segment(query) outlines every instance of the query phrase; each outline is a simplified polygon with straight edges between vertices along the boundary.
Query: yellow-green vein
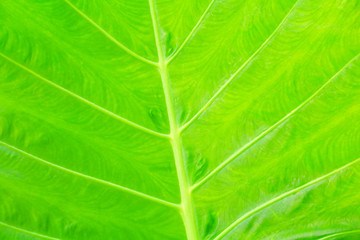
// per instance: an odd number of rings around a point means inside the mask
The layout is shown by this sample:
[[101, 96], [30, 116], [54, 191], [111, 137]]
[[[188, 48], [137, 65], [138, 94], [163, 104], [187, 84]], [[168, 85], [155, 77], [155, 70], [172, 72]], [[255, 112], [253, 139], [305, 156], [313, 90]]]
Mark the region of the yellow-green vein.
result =
[[180, 205], [158, 198], [154, 197], [150, 195], [134, 190], [117, 184], [104, 180], [87, 175], [61, 166], [45, 160], [41, 158], [31, 154], [27, 152], [9, 144], [3, 141], [0, 141], [0, 145], [2, 145], [25, 156], [29, 157], [49, 166], [56, 168], [74, 175], [82, 177], [95, 182], [104, 184], [121, 190], [140, 197], [146, 199], [174, 208], [178, 209]]
[[292, 116], [299, 110], [307, 104], [313, 99], [340, 74], [360, 56], [360, 54], [358, 54], [348, 62], [337, 72], [318, 89], [309, 97], [294, 109], [274, 124], [265, 130], [252, 140], [236, 151], [212, 171], [201, 180], [192, 186], [192, 190], [194, 190], [203, 184], [219, 171], [220, 171], [242, 153], [248, 149], [261, 139], [288, 119]]
[[327, 174], [317, 178], [305, 184], [286, 192], [262, 204], [248, 212], [243, 215], [231, 224], [226, 228], [218, 235], [214, 238], [214, 240], [218, 240], [224, 237], [225, 236], [232, 230], [242, 222], [267, 207], [285, 198], [302, 190], [322, 181], [342, 171], [359, 162], [360, 158], [359, 158]]
[[8, 61], [29, 73], [56, 88], [76, 98], [86, 104], [102, 112], [131, 126], [141, 130], [148, 133], [156, 136], [168, 138], [167, 134], [160, 133], [140, 125], [120, 116], [102, 107], [86, 99], [67, 89], [51, 81], [30, 69], [18, 62], [12, 59], [4, 54], [0, 52], [0, 56], [1, 56]]
[[200, 115], [206, 111], [217, 98], [226, 88], [240, 72], [244, 69], [254, 60], [258, 53], [262, 51], [279, 31], [280, 29], [292, 13], [300, 0], [297, 0], [293, 6], [288, 12], [286, 15], [277, 27], [271, 34], [261, 45], [233, 74], [231, 76], [219, 89], [208, 101], [190, 120], [183, 125], [180, 129], [181, 133], [183, 131], [193, 123]]
[[0, 226], [1, 225], [7, 228], [20, 232], [37, 237], [45, 239], [56, 240], [61, 240], [58, 238], [56, 238], [48, 236], [38, 233], [34, 232], [24, 229], [18, 227], [2, 222], [0, 222]]
[[156, 45], [158, 54], [159, 62], [159, 69], [164, 92], [170, 127], [171, 133], [170, 131], [171, 143], [173, 151], [179, 184], [181, 199], [181, 211], [184, 224], [188, 240], [198, 240], [198, 234], [196, 226], [195, 211], [192, 201], [190, 187], [186, 171], [180, 134], [179, 127], [177, 123], [174, 109], [174, 105], [171, 96], [171, 92], [167, 66], [161, 43], [160, 35], [156, 12], [155, 7], [154, 0], [149, 0], [150, 9], [153, 25]]
[[85, 19], [89, 22], [101, 32], [109, 39], [126, 52], [132, 56], [142, 61], [152, 65], [157, 66], [157, 63], [143, 57], [131, 50], [127, 47], [121, 43], [117, 40], [100, 26], [90, 18], [83, 12], [68, 0], [64, 0], [67, 4]]

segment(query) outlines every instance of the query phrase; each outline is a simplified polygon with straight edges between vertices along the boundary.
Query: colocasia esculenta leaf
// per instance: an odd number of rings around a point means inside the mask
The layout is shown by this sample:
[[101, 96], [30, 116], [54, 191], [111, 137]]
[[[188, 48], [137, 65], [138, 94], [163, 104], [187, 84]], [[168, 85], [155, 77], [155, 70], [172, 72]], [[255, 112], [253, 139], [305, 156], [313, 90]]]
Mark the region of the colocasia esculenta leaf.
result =
[[360, 239], [360, 0], [0, 0], [0, 240], [62, 239], [67, 240], [168, 240], [230, 240]]

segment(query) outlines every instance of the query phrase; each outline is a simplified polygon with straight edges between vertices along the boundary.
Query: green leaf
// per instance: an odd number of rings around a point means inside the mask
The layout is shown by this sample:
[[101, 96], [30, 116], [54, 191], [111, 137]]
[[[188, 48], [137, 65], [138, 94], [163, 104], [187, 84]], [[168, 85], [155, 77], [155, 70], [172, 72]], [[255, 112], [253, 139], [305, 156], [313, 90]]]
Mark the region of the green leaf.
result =
[[356, 0], [117, 0], [2, 0], [0, 7], [0, 239], [110, 239], [255, 239], [360, 239], [360, 1]]

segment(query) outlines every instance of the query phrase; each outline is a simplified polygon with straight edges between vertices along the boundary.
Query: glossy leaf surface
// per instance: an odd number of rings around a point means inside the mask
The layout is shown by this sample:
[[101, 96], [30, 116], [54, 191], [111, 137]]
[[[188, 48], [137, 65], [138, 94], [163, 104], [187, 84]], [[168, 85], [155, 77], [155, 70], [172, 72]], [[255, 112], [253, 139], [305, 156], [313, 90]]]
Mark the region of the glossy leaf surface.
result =
[[190, 239], [360, 239], [360, 2], [356, 0], [130, 0], [2, 0], [0, 7], [0, 239]]

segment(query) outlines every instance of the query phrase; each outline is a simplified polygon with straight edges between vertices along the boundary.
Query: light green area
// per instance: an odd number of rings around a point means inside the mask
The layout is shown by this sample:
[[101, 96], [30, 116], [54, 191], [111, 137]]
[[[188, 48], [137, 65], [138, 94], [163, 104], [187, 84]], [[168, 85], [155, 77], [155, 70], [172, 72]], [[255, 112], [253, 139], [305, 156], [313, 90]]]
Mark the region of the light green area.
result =
[[360, 239], [360, 0], [89, 0], [2, 0], [0, 7], [0, 240], [62, 239], [67, 240], [170, 239], [206, 240], [234, 239], [265, 240]]

